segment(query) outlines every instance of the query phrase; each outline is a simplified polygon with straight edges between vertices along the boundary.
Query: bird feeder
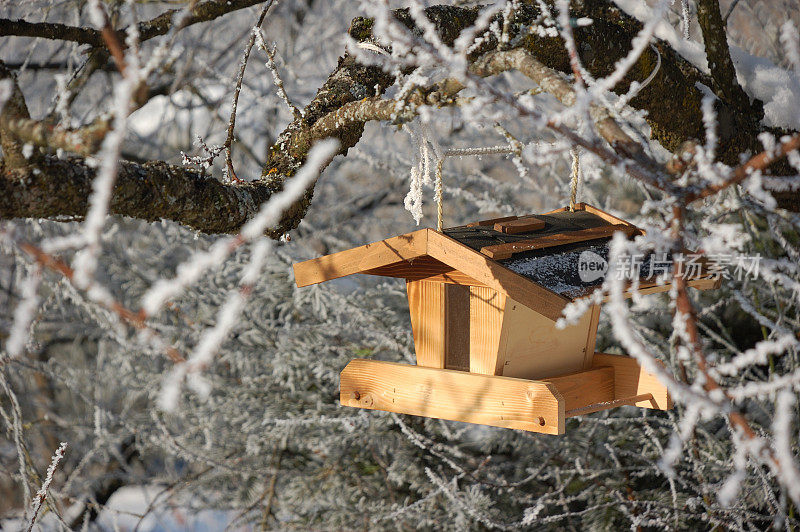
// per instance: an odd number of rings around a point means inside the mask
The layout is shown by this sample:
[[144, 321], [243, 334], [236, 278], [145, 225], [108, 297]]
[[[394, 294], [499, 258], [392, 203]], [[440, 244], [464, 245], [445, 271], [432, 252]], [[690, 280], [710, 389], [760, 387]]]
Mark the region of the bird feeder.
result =
[[[340, 397], [342, 405], [553, 434], [564, 434], [566, 418], [626, 405], [665, 410], [673, 405], [666, 387], [630, 357], [594, 352], [601, 305], [594, 305], [575, 324], [559, 329], [555, 325], [566, 304], [597, 289], [602, 282], [603, 262], [607, 268], [608, 245], [613, 233], [620, 231], [630, 238], [643, 232], [635, 226], [587, 204], [577, 204], [574, 211], [564, 208], [544, 214], [486, 220], [443, 230], [424, 229], [293, 265], [298, 288], [358, 273], [406, 279], [417, 365], [354, 358], [341, 372]], [[653, 293], [668, 290], [670, 285], [659, 285], [652, 274], [643, 267], [638, 292]], [[703, 289], [716, 287], [719, 281], [708, 274], [691, 279], [688, 285]]]

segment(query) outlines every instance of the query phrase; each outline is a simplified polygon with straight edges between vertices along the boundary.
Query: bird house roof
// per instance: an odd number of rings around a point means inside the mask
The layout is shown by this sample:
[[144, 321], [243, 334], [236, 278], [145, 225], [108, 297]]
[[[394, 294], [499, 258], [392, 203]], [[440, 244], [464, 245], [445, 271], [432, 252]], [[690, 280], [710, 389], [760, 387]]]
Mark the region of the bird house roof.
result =
[[[576, 298], [586, 296], [602, 284], [602, 276], [579, 275], [579, 263], [588, 257], [600, 264], [608, 260], [609, 242], [614, 232], [623, 231], [629, 238], [644, 232], [634, 225], [587, 204], [577, 204], [574, 211], [564, 208], [542, 214], [486, 220], [439, 231], [424, 229], [296, 264], [294, 268], [296, 284], [301, 287], [358, 273], [477, 286], [487, 286], [521, 303], [553, 320], [559, 317], [565, 305]], [[640, 290], [649, 293], [668, 290], [669, 286], [657, 286], [649, 268], [649, 261], [642, 261]], [[705, 278], [692, 280], [689, 284], [702, 288], [711, 288], [717, 281]]]

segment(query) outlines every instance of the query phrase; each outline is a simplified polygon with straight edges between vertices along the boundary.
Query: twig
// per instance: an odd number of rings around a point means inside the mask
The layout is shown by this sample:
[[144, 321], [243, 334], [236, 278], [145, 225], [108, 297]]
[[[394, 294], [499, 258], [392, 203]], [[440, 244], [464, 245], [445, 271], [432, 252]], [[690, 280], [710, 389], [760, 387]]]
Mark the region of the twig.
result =
[[269, 48], [266, 44], [260, 32], [259, 32], [256, 39], [257, 46], [265, 52], [268, 57], [266, 65], [271, 72], [278, 96], [282, 99], [290, 110], [295, 120], [299, 120], [303, 115], [299, 108], [294, 105], [289, 98], [284, 86], [283, 81], [277, 69], [277, 66], [274, 60], [276, 48]]
[[59, 446], [52, 458], [50, 465], [47, 470], [46, 476], [34, 499], [31, 519], [27, 528], [27, 532], [31, 532], [37, 518], [42, 505], [47, 495], [47, 491], [53, 479], [53, 476], [56, 468], [62, 459], [68, 445], [66, 442], [62, 442]]
[[232, 145], [234, 137], [235, 123], [239, 97], [241, 90], [243, 78], [250, 54], [255, 42], [257, 34], [269, 10], [273, 4], [273, 0], [269, 0], [265, 6], [263, 7], [256, 24], [252, 29], [247, 45], [245, 47], [236, 79], [230, 115], [224, 147], [226, 167], [228, 172], [229, 178], [235, 182], [240, 182], [235, 172], [232, 160]]
[[[105, 42], [101, 32], [91, 28], [76, 27], [57, 23], [36, 23], [20, 20], [0, 19], [0, 36], [18, 36], [42, 38], [54, 40], [64, 40], [92, 46], [98, 48], [103, 46]], [[182, 27], [210, 21], [235, 11], [250, 7], [264, 1], [262, 0], [231, 0], [223, 1], [211, 0], [199, 3], [195, 0], [187, 18], [183, 23]], [[166, 34], [172, 29], [175, 15], [180, 13], [183, 9], [171, 9], [147, 21], [138, 23], [138, 31], [141, 42]], [[124, 29], [116, 33], [123, 34]]]
[[[73, 281], [75, 274], [74, 270], [62, 260], [47, 253], [32, 244], [21, 242], [16, 242], [19, 248], [33, 258], [36, 262], [50, 270], [60, 274], [74, 285]], [[133, 312], [115, 300], [102, 299], [97, 303], [114, 313], [123, 321], [137, 329], [147, 332], [151, 338], [157, 338], [156, 333], [146, 324], [143, 311]], [[165, 351], [168, 357], [175, 363], [184, 362], [185, 360], [178, 350], [171, 346], [166, 346]], [[90, 285], [84, 290], [89, 291], [95, 289], [94, 285]]]
[[125, 59], [124, 48], [119, 35], [114, 31], [104, 6], [97, 0], [92, 0], [89, 6], [90, 12], [95, 19], [94, 23], [101, 28], [101, 36], [103, 41], [114, 59], [121, 74], [125, 77], [126, 73], [127, 64]]
[[[673, 284], [676, 288], [675, 305], [675, 312], [685, 317], [685, 330], [688, 341], [688, 347], [694, 359], [698, 369], [704, 377], [703, 387], [709, 395], [717, 395], [727, 401], [730, 407], [727, 411], [727, 417], [731, 425], [741, 431], [741, 436], [753, 444], [748, 448], [748, 452], [756, 457], [763, 459], [775, 471], [783, 469], [780, 459], [772, 449], [764, 445], [760, 438], [743, 415], [732, 407], [732, 399], [726, 390], [719, 385], [712, 375], [703, 349], [697, 324], [697, 316], [693, 305], [688, 295], [688, 287], [686, 278], [680, 268], [673, 268]], [[673, 249], [679, 252], [684, 249], [683, 234], [683, 225], [685, 214], [685, 206], [678, 204], [673, 207], [672, 214], [672, 227]]]
[[685, 203], [690, 203], [696, 200], [708, 197], [719, 192], [728, 187], [739, 183], [757, 171], [763, 170], [776, 161], [786, 156], [791, 152], [800, 149], [800, 134], [797, 134], [771, 150], [766, 150], [756, 155], [749, 160], [732, 171], [731, 175], [727, 179], [720, 183], [713, 183], [696, 192], [690, 192], [684, 198]]

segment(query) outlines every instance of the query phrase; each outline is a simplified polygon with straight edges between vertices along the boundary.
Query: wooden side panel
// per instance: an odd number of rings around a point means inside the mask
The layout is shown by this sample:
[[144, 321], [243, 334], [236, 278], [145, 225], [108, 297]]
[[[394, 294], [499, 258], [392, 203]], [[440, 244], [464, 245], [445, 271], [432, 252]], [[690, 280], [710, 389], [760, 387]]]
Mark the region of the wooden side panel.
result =
[[441, 283], [435, 283], [424, 281], [407, 281], [407, 290], [413, 335], [418, 365], [436, 368], [445, 368], [445, 285]]
[[470, 371], [470, 287], [452, 284], [444, 284], [445, 300], [445, 368], [466, 371]]
[[673, 403], [666, 387], [655, 376], [641, 368], [635, 359], [627, 356], [594, 353], [593, 368], [609, 366], [614, 369], [615, 390], [614, 399], [623, 399], [645, 394], [652, 394], [653, 399], [640, 401], [634, 404], [638, 407], [659, 409], [664, 410], [672, 408]]
[[375, 268], [425, 255], [427, 244], [428, 229], [417, 231], [325, 256], [294, 264], [295, 281], [298, 287], [314, 284]]
[[481, 253], [495, 260], [509, 259], [513, 254], [533, 250], [544, 249], [579, 242], [587, 241], [612, 236], [614, 232], [619, 231], [623, 232], [629, 237], [638, 232], [635, 227], [622, 224], [608, 225], [568, 232], [542, 236], [525, 240], [481, 247]]
[[577, 324], [561, 329], [556, 329], [555, 323], [519, 302], [509, 299], [502, 326], [500, 350], [500, 356], [504, 361], [501, 375], [529, 379], [541, 379], [584, 370], [587, 357], [585, 351], [589, 337], [592, 318], [592, 312], [586, 312]]
[[564, 434], [564, 401], [553, 384], [449, 370], [429, 368], [373, 360], [355, 359], [350, 362], [341, 373], [340, 386], [340, 398], [342, 405], [473, 423], [552, 434]]
[[500, 337], [507, 297], [487, 287], [469, 287], [469, 372], [489, 375], [501, 375], [504, 360], [498, 358], [500, 343]]
[[548, 382], [556, 387], [564, 400], [566, 416], [570, 416], [568, 412], [591, 405], [608, 402], [614, 400], [615, 387], [614, 376], [614, 369], [610, 367], [604, 367], [546, 379], [542, 382]]

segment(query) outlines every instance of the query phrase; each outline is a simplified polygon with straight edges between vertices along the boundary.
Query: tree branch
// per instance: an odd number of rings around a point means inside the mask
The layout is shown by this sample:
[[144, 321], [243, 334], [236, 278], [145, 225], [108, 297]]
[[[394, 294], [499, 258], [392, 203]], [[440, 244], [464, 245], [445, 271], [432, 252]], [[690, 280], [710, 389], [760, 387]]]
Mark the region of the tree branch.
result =
[[720, 98], [740, 111], [748, 115], [752, 113], [749, 98], [739, 84], [731, 58], [727, 38], [726, 25], [722, 18], [718, 0], [697, 0], [698, 21], [701, 28], [710, 70], [714, 83], [715, 92]]
[[59, 23], [38, 22], [38, 23], [21, 20], [0, 19], [0, 37], [9, 36], [31, 37], [74, 42], [81, 44], [87, 44], [94, 47], [102, 47], [104, 43], [100, 32], [92, 28], [75, 27]]
[[[113, 191], [110, 213], [148, 220], [170, 219], [207, 233], [234, 233], [257, 213], [260, 205], [283, 188], [283, 184], [304, 163], [313, 142], [322, 136], [309, 137], [307, 133], [318, 119], [346, 104], [360, 99], [358, 92], [350, 89], [360, 85], [381, 93], [394, 79], [379, 68], [360, 64], [352, 56], [344, 55], [327, 81], [305, 109], [304, 116], [290, 124], [270, 150], [269, 160], [259, 180], [239, 185], [227, 185], [200, 172], [160, 162], [141, 164], [122, 161]], [[58, 219], [82, 217], [86, 213], [95, 169], [79, 158], [60, 159], [45, 156], [39, 163], [11, 169], [8, 164], [0, 188], [0, 218], [28, 217]], [[278, 238], [298, 225], [308, 208], [314, 189], [310, 188], [284, 215], [279, 224], [267, 234]], [[361, 139], [364, 123], [347, 124], [333, 134], [341, 141], [340, 153], [344, 153]], [[30, 126], [32, 121], [20, 125]]]
[[[170, 219], [207, 233], [234, 233], [258, 212], [259, 205], [281, 188], [260, 182], [237, 185], [227, 185], [200, 172], [161, 162], [139, 164], [123, 161], [120, 165], [109, 210], [111, 214], [127, 216], [150, 221]], [[16, 217], [62, 219], [81, 219], [89, 209], [88, 201], [96, 171], [80, 158], [59, 159], [48, 155], [39, 164], [16, 170], [0, 182], [0, 218], [10, 219]], [[299, 224], [311, 198], [308, 193], [284, 218], [274, 237]]]
[[[0, 36], [17, 36], [41, 38], [74, 42], [89, 45], [95, 48], [101, 48], [105, 44], [101, 32], [92, 28], [77, 27], [56, 23], [50, 23], [44, 22], [36, 23], [20, 20], [0, 19]], [[232, 12], [249, 7], [263, 2], [265, 0], [210, 0], [205, 2], [198, 3], [183, 22], [182, 26], [186, 27], [199, 23], [210, 21]], [[140, 43], [168, 33], [172, 27], [174, 17], [182, 9], [172, 9], [165, 12], [152, 19], [138, 23]], [[115, 31], [120, 41], [124, 43], [125, 29]]]
[[800, 150], [800, 134], [792, 137], [778, 145], [775, 149], [764, 151], [754, 156], [750, 160], [734, 169], [729, 177], [721, 183], [710, 184], [704, 188], [694, 193], [689, 194], [683, 199], [687, 203], [711, 196], [728, 187], [738, 184], [757, 171], [762, 171], [775, 161], [780, 160], [787, 156], [790, 152]]
[[[471, 70], [482, 76], [495, 74], [512, 68], [520, 71], [547, 92], [554, 96], [565, 106], [573, 106], [577, 100], [574, 88], [554, 70], [541, 63], [527, 49], [519, 48], [514, 50], [491, 52], [476, 62]], [[663, 168], [645, 153], [640, 143], [631, 138], [619, 125], [605, 108], [596, 104], [590, 104], [590, 113], [598, 132], [620, 156], [632, 159], [646, 168], [658, 170], [663, 172]]]
[[110, 126], [110, 120], [102, 117], [83, 127], [72, 129], [66, 129], [58, 127], [46, 122], [23, 118], [9, 119], [0, 126], [23, 142], [32, 144], [39, 147], [53, 149], [59, 149], [86, 156], [94, 154], [99, 148]]

